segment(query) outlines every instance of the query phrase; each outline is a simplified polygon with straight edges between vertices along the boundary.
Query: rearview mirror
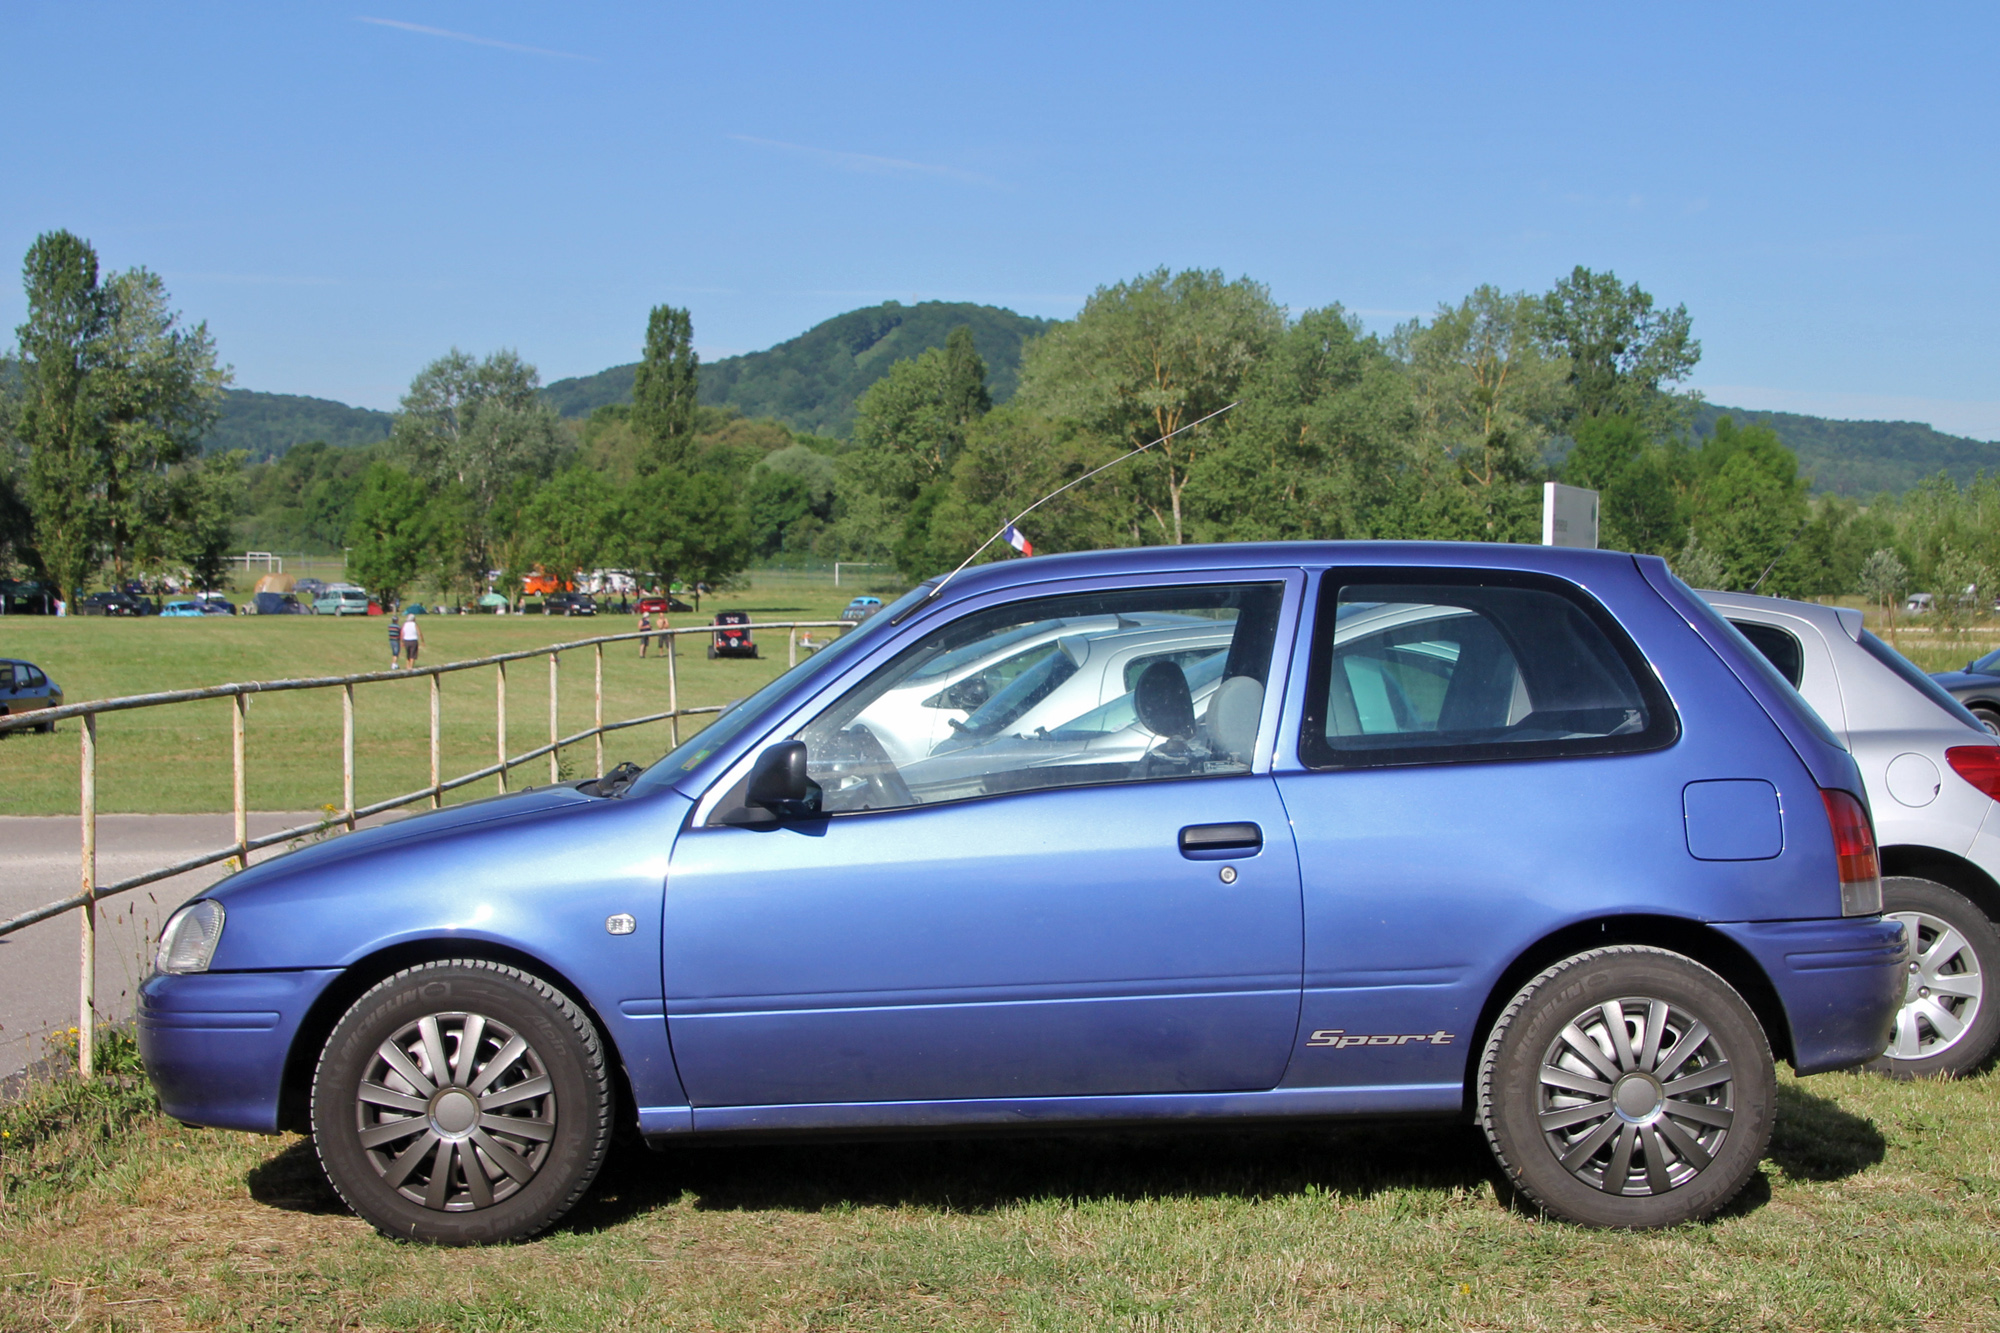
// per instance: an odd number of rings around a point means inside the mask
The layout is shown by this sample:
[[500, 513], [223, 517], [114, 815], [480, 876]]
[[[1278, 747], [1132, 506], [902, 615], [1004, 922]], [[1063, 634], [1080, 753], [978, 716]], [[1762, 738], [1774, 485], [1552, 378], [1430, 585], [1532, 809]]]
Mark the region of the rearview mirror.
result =
[[814, 812], [818, 807], [819, 787], [808, 777], [808, 749], [802, 741], [790, 740], [771, 745], [760, 754], [748, 776], [745, 804], [793, 815]]

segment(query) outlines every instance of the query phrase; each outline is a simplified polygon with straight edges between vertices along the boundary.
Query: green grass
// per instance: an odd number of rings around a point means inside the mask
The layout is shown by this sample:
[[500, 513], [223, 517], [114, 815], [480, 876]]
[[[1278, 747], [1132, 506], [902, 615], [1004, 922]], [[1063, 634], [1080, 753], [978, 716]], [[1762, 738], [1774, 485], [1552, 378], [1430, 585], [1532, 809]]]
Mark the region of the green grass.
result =
[[1717, 1220], [1650, 1234], [1597, 1233], [1536, 1218], [1502, 1202], [1479, 1138], [1464, 1126], [1427, 1124], [896, 1142], [618, 1149], [593, 1195], [556, 1230], [528, 1244], [485, 1250], [436, 1250], [385, 1240], [343, 1210], [320, 1176], [308, 1142], [183, 1128], [134, 1101], [130, 1083], [91, 1096], [58, 1086], [6, 1114], [13, 1131], [36, 1116], [61, 1122], [30, 1151], [0, 1151], [0, 1328], [648, 1329], [1657, 1329], [1661, 1330], [1982, 1329], [2000, 1326], [2000, 1141], [1993, 1078], [1897, 1085], [1867, 1074], [1780, 1080], [1778, 1133], [1758, 1177]]
[[[12, 617], [0, 621], [0, 655], [32, 659], [63, 686], [69, 702], [230, 682], [387, 670], [387, 621], [381, 617], [239, 617], [196, 620]], [[102, 715], [98, 725], [98, 794], [102, 812], [225, 812], [231, 805], [230, 702], [217, 700]], [[331, 689], [252, 697], [246, 756], [251, 809], [308, 811], [341, 800], [341, 693]], [[417, 679], [356, 688], [356, 800], [361, 805], [422, 787], [429, 781], [428, 682]], [[79, 791], [78, 722], [71, 720], [51, 735], [0, 734], [0, 815], [75, 814]], [[530, 616], [423, 617], [426, 665], [636, 628], [636, 617], [551, 618]], [[716, 609], [744, 609], [756, 620], [830, 619], [860, 588], [833, 588], [826, 574], [753, 574], [743, 590], [704, 600], [703, 614], [674, 616], [675, 626], [705, 623]], [[495, 671], [486, 668], [443, 677], [445, 775], [493, 764], [496, 754]], [[786, 668], [786, 636], [776, 631], [761, 637], [762, 659], [707, 661], [701, 636], [684, 636], [676, 662], [682, 706], [719, 704], [751, 692]], [[605, 649], [605, 718], [609, 721], [667, 709], [667, 664], [626, 642]], [[508, 750], [517, 754], [548, 740], [548, 669], [545, 658], [508, 666]], [[593, 655], [585, 650], [563, 656], [558, 693], [561, 735], [589, 727], [593, 705]], [[606, 737], [606, 763], [651, 761], [669, 748], [669, 727], [655, 724]], [[596, 765], [589, 742], [563, 752], [568, 776], [587, 776]], [[544, 758], [515, 772], [514, 787], [549, 780]], [[497, 790], [491, 780], [460, 789], [447, 800], [476, 799]]]

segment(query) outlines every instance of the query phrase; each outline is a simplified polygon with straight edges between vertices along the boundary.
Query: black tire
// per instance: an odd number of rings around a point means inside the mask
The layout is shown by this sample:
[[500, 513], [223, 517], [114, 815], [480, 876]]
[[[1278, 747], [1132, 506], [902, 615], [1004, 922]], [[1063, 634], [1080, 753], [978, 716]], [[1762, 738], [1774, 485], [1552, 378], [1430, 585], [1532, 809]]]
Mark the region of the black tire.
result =
[[2000, 709], [1989, 704], [1975, 703], [1967, 707], [1988, 733], [2000, 736]]
[[1956, 1077], [1980, 1069], [2000, 1044], [2000, 1006], [1984, 994], [1984, 980], [2000, 962], [2000, 930], [1975, 904], [1951, 888], [1920, 878], [1894, 877], [1883, 879], [1883, 915], [1904, 920], [1914, 948], [1904, 1000], [1888, 1048], [1870, 1067], [1895, 1078]]
[[[613, 1097], [601, 1042], [590, 1020], [562, 993], [523, 971], [488, 961], [460, 959], [425, 964], [397, 972], [361, 996], [337, 1024], [322, 1050], [312, 1087], [311, 1122], [316, 1150], [328, 1179], [352, 1209], [386, 1235], [449, 1246], [521, 1240], [552, 1224], [579, 1202], [598, 1174], [610, 1140]], [[458, 1052], [470, 1034], [477, 1062], [458, 1070]], [[451, 1083], [434, 1083], [429, 1075], [441, 1061], [451, 1068]], [[498, 1127], [499, 1120], [516, 1121], [520, 1129]]]
[[[1752, 1010], [1720, 976], [1683, 955], [1644, 946], [1615, 946], [1564, 959], [1531, 980], [1515, 995], [1488, 1036], [1478, 1073], [1477, 1115], [1496, 1159], [1519, 1194], [1552, 1215], [1587, 1226], [1632, 1229], [1664, 1227], [1709, 1216], [1729, 1202], [1752, 1177], [1768, 1143], [1774, 1118], [1775, 1073], [1768, 1041]], [[1612, 1005], [1623, 1019], [1619, 1036], [1612, 1033]]]

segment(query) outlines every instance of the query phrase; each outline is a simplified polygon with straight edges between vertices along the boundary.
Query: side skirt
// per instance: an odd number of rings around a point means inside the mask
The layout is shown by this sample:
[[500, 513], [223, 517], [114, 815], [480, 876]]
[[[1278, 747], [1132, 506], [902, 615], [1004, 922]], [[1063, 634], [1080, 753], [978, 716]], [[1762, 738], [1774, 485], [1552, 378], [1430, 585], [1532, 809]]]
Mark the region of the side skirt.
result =
[[683, 1136], [826, 1131], [941, 1130], [963, 1127], [1057, 1129], [1069, 1126], [1143, 1125], [1232, 1119], [1249, 1120], [1397, 1115], [1456, 1115], [1463, 1109], [1464, 1087], [1455, 1083], [1326, 1088], [1281, 1088], [1267, 1091], [1144, 1095], [714, 1107], [642, 1107], [639, 1113], [641, 1133], [650, 1140]]

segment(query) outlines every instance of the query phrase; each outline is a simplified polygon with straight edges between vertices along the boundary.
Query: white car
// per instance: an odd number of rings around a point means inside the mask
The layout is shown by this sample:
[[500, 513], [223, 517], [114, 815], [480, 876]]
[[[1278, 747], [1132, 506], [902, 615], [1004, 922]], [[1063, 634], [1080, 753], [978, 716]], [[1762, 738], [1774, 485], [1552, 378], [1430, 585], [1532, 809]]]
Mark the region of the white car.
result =
[[2000, 961], [2000, 744], [1941, 686], [1864, 627], [1860, 611], [1745, 594], [1703, 591], [1702, 596], [1748, 638], [1809, 703], [1852, 754], [1863, 774], [1880, 848], [1885, 914], [1904, 921], [1915, 947], [1905, 1000], [1881, 1067], [1900, 1076], [1964, 1074], [1982, 1065], [2000, 1042], [2000, 992], [1988, 1000], [1983, 979]]

